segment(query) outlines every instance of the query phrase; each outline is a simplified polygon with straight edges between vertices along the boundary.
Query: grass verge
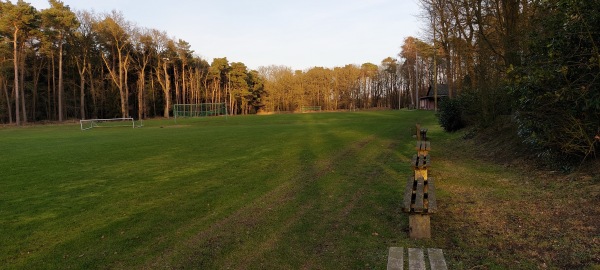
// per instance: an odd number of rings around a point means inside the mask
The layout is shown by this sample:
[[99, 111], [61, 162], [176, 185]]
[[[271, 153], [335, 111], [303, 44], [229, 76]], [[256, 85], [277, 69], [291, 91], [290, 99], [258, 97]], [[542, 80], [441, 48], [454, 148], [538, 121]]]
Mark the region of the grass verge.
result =
[[496, 130], [493, 136], [475, 139], [463, 140], [463, 133], [443, 134], [435, 144], [433, 174], [441, 178], [436, 183], [446, 196], [442, 196], [438, 203], [441, 207], [440, 214], [433, 218], [432, 223], [438, 233], [446, 235], [436, 243], [444, 247], [454, 269], [600, 269], [600, 263], [600, 196], [600, 179], [597, 173], [599, 168], [585, 168], [569, 174], [548, 170], [537, 165], [517, 143], [510, 143], [510, 130]]

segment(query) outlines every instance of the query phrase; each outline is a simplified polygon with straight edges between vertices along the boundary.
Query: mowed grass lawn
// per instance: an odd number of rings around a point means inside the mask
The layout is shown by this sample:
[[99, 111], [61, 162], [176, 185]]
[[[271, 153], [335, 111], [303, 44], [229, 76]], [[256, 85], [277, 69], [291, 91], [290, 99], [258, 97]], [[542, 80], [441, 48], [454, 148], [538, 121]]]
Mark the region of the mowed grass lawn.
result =
[[109, 128], [80, 131], [78, 125], [42, 126], [0, 129], [0, 265], [4, 268], [52, 268], [56, 269], [119, 268], [190, 268], [209, 269], [242, 268], [255, 269], [292, 268], [385, 268], [388, 246], [407, 244], [406, 227], [407, 217], [397, 212], [404, 180], [410, 173], [408, 162], [415, 149], [411, 132], [416, 121], [431, 126], [434, 133], [440, 131], [434, 126], [435, 118], [432, 112], [381, 111], [373, 112], [300, 114], [195, 119], [146, 121], [143, 128]]
[[[482, 144], [461, 139], [462, 133], [448, 134], [441, 131], [432, 112], [414, 111], [369, 111], [361, 112], [222, 117], [194, 119], [146, 121], [143, 128], [109, 128], [80, 131], [78, 125], [41, 126], [0, 128], [0, 269], [151, 269], [174, 268], [209, 269], [385, 269], [389, 246], [443, 248], [450, 269], [599, 269], [600, 259], [600, 176], [528, 170], [522, 159], [491, 162], [488, 151], [506, 147], [501, 140]], [[408, 216], [400, 211], [404, 184], [411, 171], [409, 160], [415, 152], [414, 125], [418, 122], [428, 128], [432, 146], [432, 165], [429, 174], [435, 177], [439, 212], [432, 216], [432, 240], [408, 240]]]

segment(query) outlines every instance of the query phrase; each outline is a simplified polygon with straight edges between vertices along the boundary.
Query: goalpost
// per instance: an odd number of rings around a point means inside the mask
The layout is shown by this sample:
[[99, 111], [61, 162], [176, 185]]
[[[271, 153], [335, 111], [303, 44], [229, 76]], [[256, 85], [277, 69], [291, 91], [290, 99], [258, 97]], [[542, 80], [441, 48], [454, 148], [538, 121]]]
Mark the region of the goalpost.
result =
[[302, 113], [313, 112], [320, 112], [321, 110], [321, 106], [301, 106], [301, 111]]
[[80, 126], [82, 131], [94, 128], [105, 127], [130, 127], [134, 128], [143, 126], [143, 122], [142, 120], [136, 125], [134, 118], [112, 118], [108, 119], [86, 119], [80, 120]]
[[228, 113], [227, 111], [227, 107], [225, 103], [201, 103], [197, 104], [173, 104], [173, 114], [176, 122], [177, 118], [186, 117], [198, 117], [219, 116], [223, 116], [223, 115], [227, 117]]

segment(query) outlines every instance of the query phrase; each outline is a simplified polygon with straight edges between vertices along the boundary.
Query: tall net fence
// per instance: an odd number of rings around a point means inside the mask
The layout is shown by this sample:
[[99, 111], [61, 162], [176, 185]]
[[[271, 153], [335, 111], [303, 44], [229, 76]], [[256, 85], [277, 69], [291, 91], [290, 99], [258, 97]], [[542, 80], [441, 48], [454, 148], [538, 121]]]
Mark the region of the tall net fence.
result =
[[182, 117], [205, 117], [214, 116], [227, 115], [227, 109], [225, 103], [201, 103], [199, 104], [175, 104], [173, 107], [173, 112], [175, 119]]

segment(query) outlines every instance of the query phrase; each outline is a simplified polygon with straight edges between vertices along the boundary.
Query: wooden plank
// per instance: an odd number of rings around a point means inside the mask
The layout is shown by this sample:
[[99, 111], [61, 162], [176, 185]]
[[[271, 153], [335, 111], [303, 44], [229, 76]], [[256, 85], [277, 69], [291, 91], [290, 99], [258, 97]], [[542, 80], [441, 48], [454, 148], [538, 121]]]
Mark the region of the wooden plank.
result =
[[430, 150], [430, 142], [428, 141], [417, 141], [416, 145], [415, 150], [419, 151], [423, 151]]
[[430, 142], [428, 141], [417, 141], [416, 145], [415, 150], [418, 151], [419, 155], [427, 155], [429, 150], [430, 150]]
[[427, 180], [427, 184], [428, 206], [428, 213], [433, 213], [437, 212], [436, 192], [434, 182], [434, 178], [430, 178]]
[[415, 195], [415, 199], [414, 212], [418, 213], [422, 213], [424, 210], [424, 178], [420, 176], [417, 180], [417, 185]]
[[420, 132], [421, 128], [420, 129], [420, 124], [416, 124], [416, 133], [417, 141], [420, 141], [421, 140], [421, 136]]
[[419, 248], [409, 248], [408, 251], [409, 262], [409, 266], [408, 269], [411, 270], [424, 270], [426, 269], [423, 250]]
[[425, 165], [425, 156], [423, 155], [419, 155], [419, 168], [423, 168]]
[[411, 164], [415, 169], [419, 168], [420, 169], [427, 168], [429, 165], [430, 161], [430, 157], [428, 154], [424, 154], [420, 153], [412, 156]]
[[389, 251], [387, 267], [387, 270], [403, 270], [404, 266], [404, 255], [403, 248], [401, 247], [390, 247]]
[[412, 211], [411, 210], [412, 199], [414, 186], [414, 177], [409, 177], [406, 184], [404, 196], [403, 205], [403, 211], [408, 212]]
[[427, 251], [429, 259], [430, 265], [430, 269], [433, 270], [448, 270], [443, 253], [442, 249], [429, 248]]

